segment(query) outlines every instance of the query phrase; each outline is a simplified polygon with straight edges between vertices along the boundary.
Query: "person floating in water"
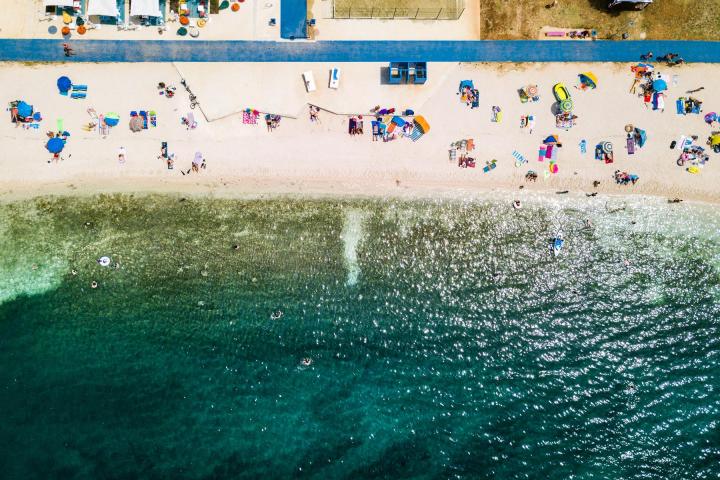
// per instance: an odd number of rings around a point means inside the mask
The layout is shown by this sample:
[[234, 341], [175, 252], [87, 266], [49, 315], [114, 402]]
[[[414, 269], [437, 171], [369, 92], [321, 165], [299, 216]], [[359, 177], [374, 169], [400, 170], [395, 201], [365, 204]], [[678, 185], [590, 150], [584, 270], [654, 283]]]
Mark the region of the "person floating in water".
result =
[[312, 363], [312, 359], [308, 357], [306, 357], [302, 359], [300, 363], [304, 366], [310, 366]]
[[273, 320], [277, 320], [283, 317], [283, 313], [281, 310], [277, 310], [271, 314], [271, 319]]

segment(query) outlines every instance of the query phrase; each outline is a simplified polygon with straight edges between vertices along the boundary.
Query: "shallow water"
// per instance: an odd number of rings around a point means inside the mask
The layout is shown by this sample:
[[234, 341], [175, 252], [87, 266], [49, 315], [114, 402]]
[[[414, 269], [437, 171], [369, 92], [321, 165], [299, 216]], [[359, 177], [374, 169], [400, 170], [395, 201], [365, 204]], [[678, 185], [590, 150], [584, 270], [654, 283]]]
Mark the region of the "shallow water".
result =
[[[0, 206], [0, 412], [0, 470], [5, 478], [497, 478], [702, 479], [720, 476], [720, 377], [720, 215], [711, 205], [668, 205], [657, 200], [536, 199], [514, 212], [505, 199], [466, 201], [199, 200], [170, 197], [105, 196], [88, 199], [43, 199]], [[549, 239], [562, 229], [567, 245], [557, 259], [549, 253]], [[108, 254], [116, 265], [104, 269], [95, 261]]]

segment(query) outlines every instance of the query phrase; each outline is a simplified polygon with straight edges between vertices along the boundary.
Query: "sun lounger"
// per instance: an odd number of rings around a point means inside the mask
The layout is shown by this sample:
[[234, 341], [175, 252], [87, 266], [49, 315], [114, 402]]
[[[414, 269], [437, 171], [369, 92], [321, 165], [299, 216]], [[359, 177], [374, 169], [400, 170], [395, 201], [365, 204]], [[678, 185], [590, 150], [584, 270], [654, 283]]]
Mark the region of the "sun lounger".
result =
[[544, 145], [539, 148], [538, 156], [538, 160], [539, 162], [543, 162], [546, 156], [547, 147]]
[[316, 91], [316, 86], [313, 73], [312, 71], [307, 71], [302, 73], [306, 89], [308, 93]]
[[423, 133], [419, 128], [414, 128], [412, 132], [410, 133], [409, 137], [414, 143], [422, 137]]
[[157, 115], [155, 111], [150, 111], [148, 112], [149, 116], [149, 121], [151, 126], [153, 127], [157, 127]]
[[677, 114], [681, 115], [685, 115], [685, 108], [684, 99], [682, 98], [678, 98], [676, 102], [676, 108]]
[[519, 167], [528, 162], [528, 160], [521, 154], [515, 150], [512, 153], [512, 155], [515, 159], [515, 167]]
[[141, 116], [143, 120], [143, 129], [148, 129], [148, 116], [146, 111], [140, 111], [139, 114], [140, 118]]
[[339, 87], [340, 77], [341, 73], [339, 68], [332, 68], [330, 72], [329, 87], [330, 88], [334, 89], [338, 89]]

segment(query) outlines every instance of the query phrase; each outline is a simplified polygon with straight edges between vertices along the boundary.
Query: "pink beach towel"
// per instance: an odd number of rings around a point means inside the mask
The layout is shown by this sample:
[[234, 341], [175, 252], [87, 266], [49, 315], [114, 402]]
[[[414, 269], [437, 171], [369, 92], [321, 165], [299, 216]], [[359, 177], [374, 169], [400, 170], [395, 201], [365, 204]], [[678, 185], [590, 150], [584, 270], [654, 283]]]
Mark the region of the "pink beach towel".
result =
[[252, 113], [254, 112], [250, 112], [244, 111], [243, 114], [243, 124], [250, 124], [254, 125], [257, 124], [257, 116]]
[[546, 154], [546, 148], [544, 145], [539, 148], [538, 159], [539, 162], [543, 162], [545, 158]]

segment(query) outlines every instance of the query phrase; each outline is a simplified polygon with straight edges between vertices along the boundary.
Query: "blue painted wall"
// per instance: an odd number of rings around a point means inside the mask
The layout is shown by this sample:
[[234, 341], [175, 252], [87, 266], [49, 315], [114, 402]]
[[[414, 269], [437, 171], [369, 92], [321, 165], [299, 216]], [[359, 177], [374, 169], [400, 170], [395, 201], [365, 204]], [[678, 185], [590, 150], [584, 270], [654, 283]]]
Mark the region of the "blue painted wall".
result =
[[426, 61], [437, 62], [637, 62], [642, 54], [652, 50], [656, 57], [669, 52], [679, 53], [688, 62], [720, 63], [720, 42], [684, 41], [523, 41], [313, 41], [219, 41], [179, 40], [137, 41], [85, 40], [69, 41], [77, 54], [69, 59], [63, 56], [62, 40], [22, 40], [0, 39], [0, 61], [168, 62], [176, 61], [209, 62], [348, 62]]

